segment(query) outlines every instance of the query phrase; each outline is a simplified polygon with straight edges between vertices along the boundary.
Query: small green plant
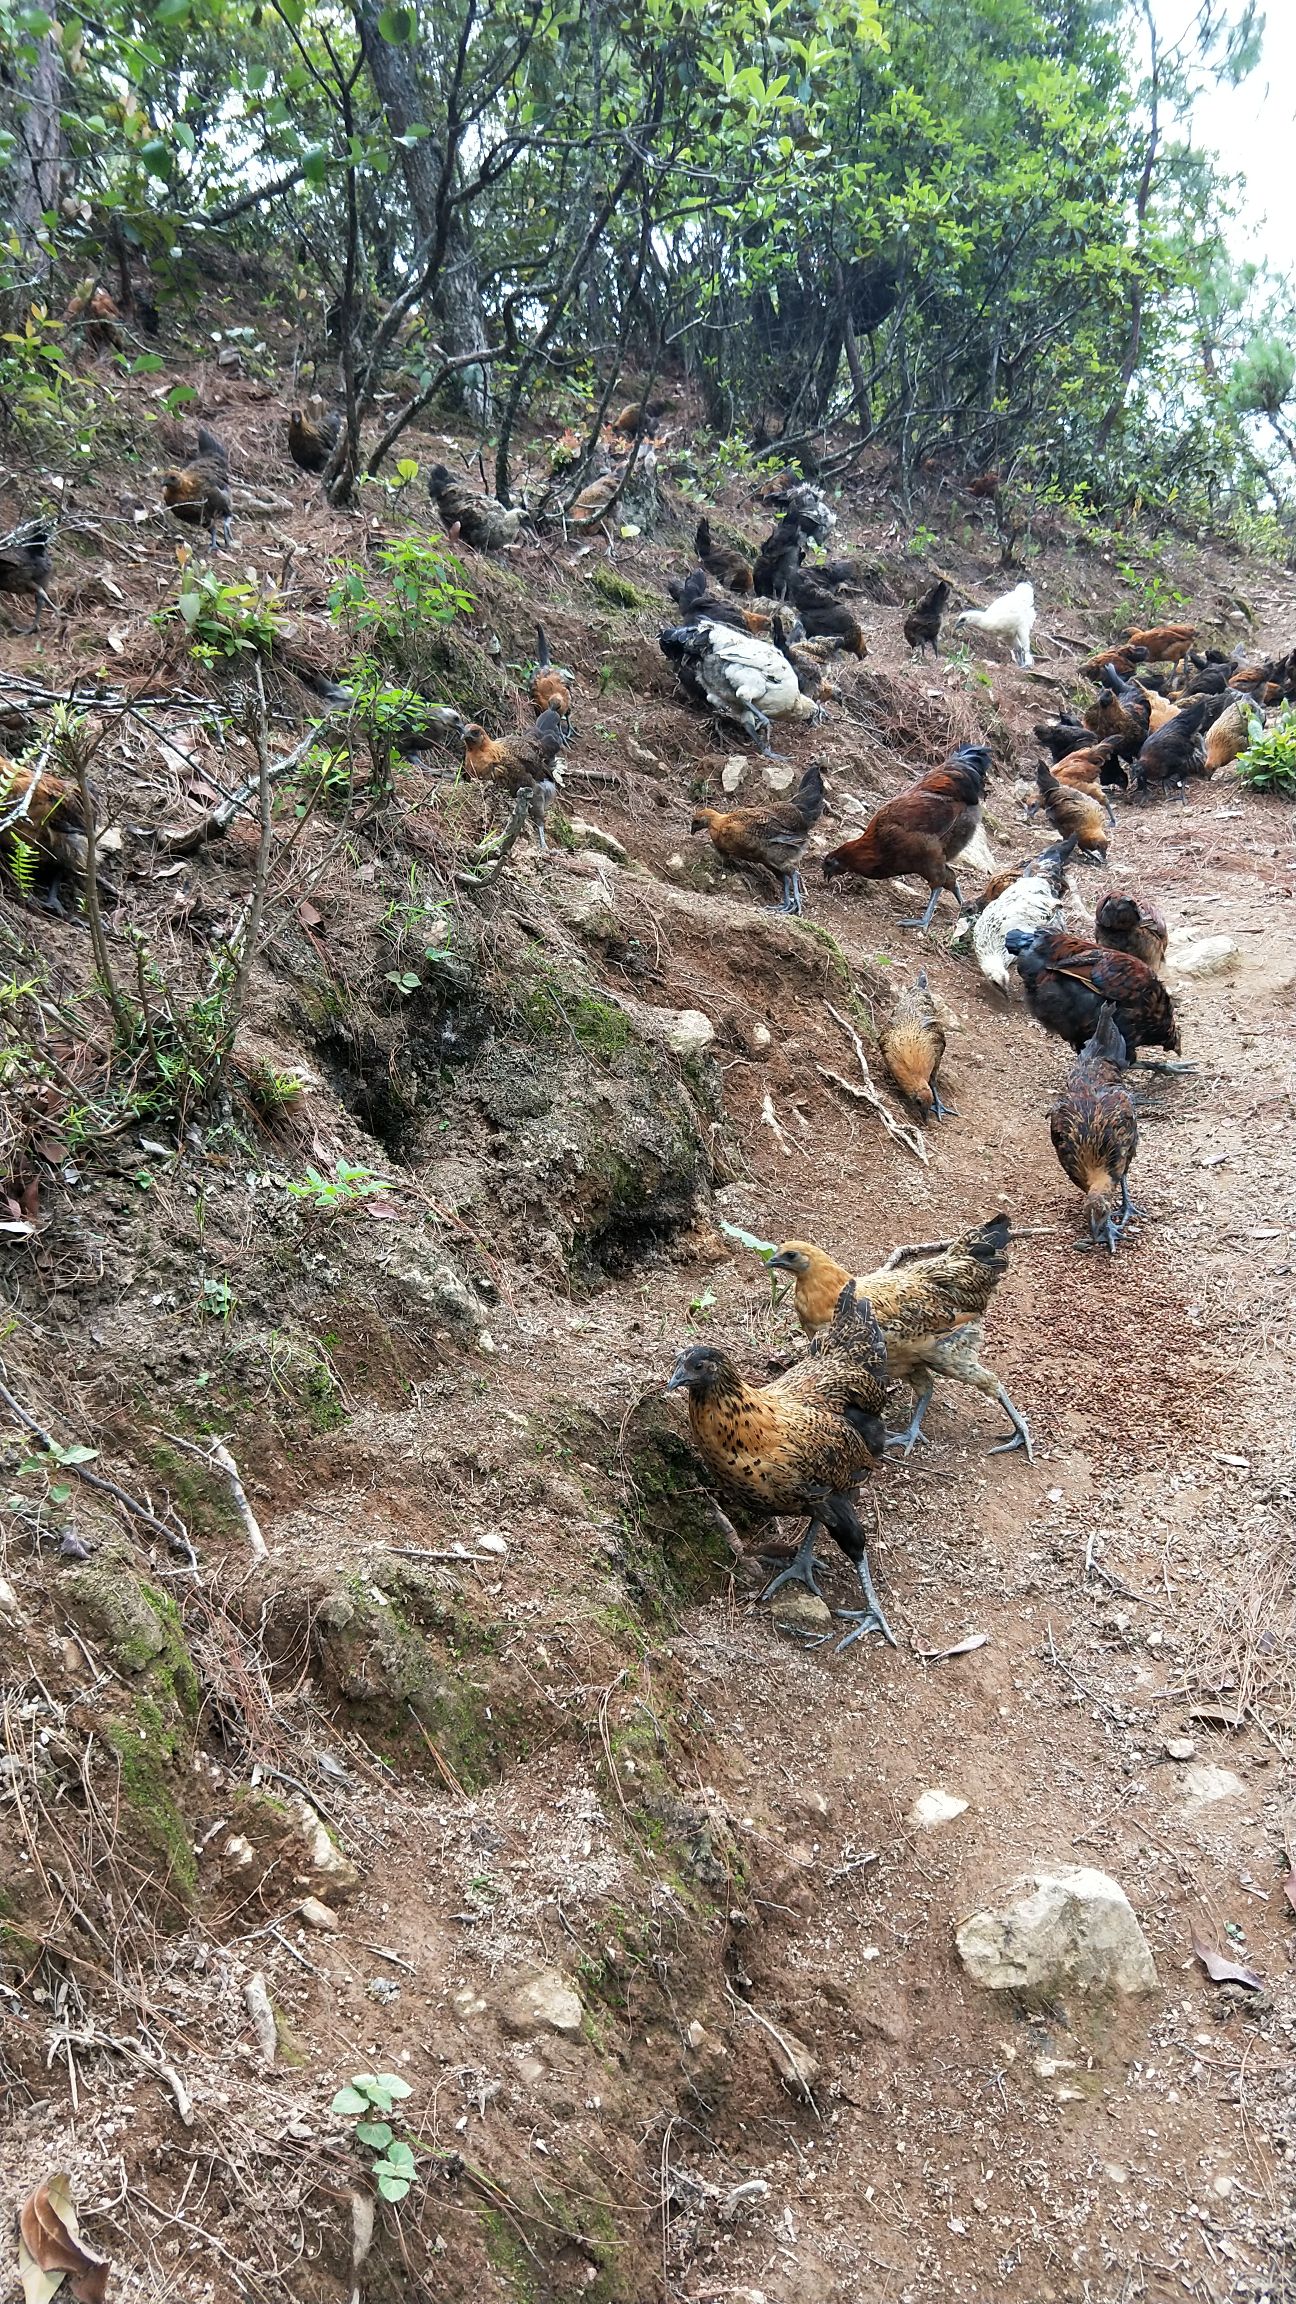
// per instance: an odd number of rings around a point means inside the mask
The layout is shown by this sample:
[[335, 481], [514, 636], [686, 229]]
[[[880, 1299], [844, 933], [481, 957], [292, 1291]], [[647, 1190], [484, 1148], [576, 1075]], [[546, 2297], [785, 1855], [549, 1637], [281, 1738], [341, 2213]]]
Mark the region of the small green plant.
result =
[[1263, 793], [1274, 793], [1283, 799], [1296, 800], [1296, 708], [1288, 704], [1262, 732], [1254, 734], [1247, 750], [1239, 757], [1236, 765], [1238, 779], [1251, 789]]
[[191, 634], [191, 653], [200, 661], [208, 664], [253, 653], [269, 654], [280, 625], [278, 596], [246, 581], [225, 579], [209, 568], [199, 569], [190, 561], [183, 570], [178, 598], [173, 606], [162, 611], [157, 621], [180, 620]]
[[394, 2074], [359, 2074], [335, 2094], [330, 2107], [331, 2113], [354, 2120], [353, 2136], [356, 2146], [371, 2157], [370, 2170], [382, 2198], [394, 2203], [407, 2197], [416, 2174], [416, 2158], [411, 2144], [396, 2135], [389, 2119], [397, 2103], [410, 2097], [410, 2085]]
[[909, 556], [918, 558], [930, 550], [939, 540], [937, 533], [928, 527], [919, 525], [909, 539], [906, 549]]
[[417, 866], [411, 866], [406, 896], [390, 900], [377, 932], [394, 950], [400, 965], [386, 972], [385, 978], [404, 998], [421, 989], [425, 980], [421, 967], [444, 965], [452, 954], [454, 921], [449, 899], [427, 893]]
[[[63, 1446], [52, 1440], [43, 1453], [24, 1459], [17, 1467], [19, 1478], [42, 1472], [47, 1478], [51, 1467], [70, 1469], [95, 1461], [100, 1453], [97, 1449], [81, 1445]], [[72, 1493], [71, 1484], [53, 1482], [47, 1488], [47, 1502], [61, 1506], [70, 1499]]]
[[366, 1198], [391, 1190], [390, 1181], [363, 1166], [350, 1164], [338, 1158], [332, 1177], [326, 1177], [313, 1167], [308, 1167], [304, 1179], [289, 1182], [286, 1187], [290, 1196], [309, 1203], [315, 1210], [331, 1213], [362, 1204]]
[[238, 1302], [237, 1294], [227, 1278], [207, 1275], [202, 1279], [198, 1308], [200, 1317], [228, 1322], [232, 1317]]
[[247, 1067], [243, 1077], [243, 1086], [249, 1102], [261, 1120], [271, 1122], [293, 1115], [300, 1109], [307, 1091], [306, 1083], [299, 1074], [291, 1070], [281, 1071], [263, 1062], [254, 1062]]
[[450, 552], [410, 536], [384, 545], [376, 555], [378, 565], [390, 579], [390, 593], [384, 596], [373, 591], [370, 570], [355, 565], [346, 568], [328, 596], [331, 614], [376, 645], [391, 647], [407, 641], [426, 622], [448, 623], [472, 610], [474, 599], [466, 584], [464, 568]]

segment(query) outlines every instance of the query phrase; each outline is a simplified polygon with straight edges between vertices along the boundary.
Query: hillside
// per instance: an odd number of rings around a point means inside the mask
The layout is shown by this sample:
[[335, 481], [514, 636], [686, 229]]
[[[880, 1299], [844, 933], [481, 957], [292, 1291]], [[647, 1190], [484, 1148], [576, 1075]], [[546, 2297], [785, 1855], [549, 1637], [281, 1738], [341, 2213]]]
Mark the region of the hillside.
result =
[[[75, 487], [43, 453], [10, 455], [2, 524], [59, 500], [54, 622], [0, 639], [6, 750], [88, 754], [118, 1035], [82, 908], [51, 916], [6, 879], [7, 1051], [0, 1886], [4, 2196], [15, 2206], [61, 2169], [116, 2295], [382, 2304], [413, 2297], [810, 2304], [1287, 2297], [1292, 2288], [1293, 1444], [1293, 856], [1291, 807], [1221, 777], [1117, 804], [1110, 873], [1072, 867], [1081, 904], [1119, 878], [1156, 898], [1177, 941], [1233, 939], [1224, 973], [1170, 972], [1188, 1069], [1142, 1073], [1136, 1227], [1114, 1258], [1077, 1253], [1081, 1207], [1053, 1158], [1046, 1117], [1069, 1055], [951, 944], [952, 900], [915, 936], [913, 885], [824, 880], [815, 860], [959, 742], [992, 747], [985, 827], [999, 863], [1031, 853], [1032, 722], [1093, 692], [1076, 666], [1132, 620], [1186, 614], [1210, 642], [1273, 654], [1296, 639], [1296, 580], [1175, 532], [1118, 540], [1043, 513], [1020, 542], [1039, 612], [1032, 671], [946, 636], [934, 663], [905, 648], [902, 609], [941, 570], [966, 606], [1005, 588], [993, 511], [937, 470], [907, 506], [881, 456], [832, 496], [868, 654], [838, 657], [822, 725], [778, 725], [771, 764], [681, 696], [657, 640], [703, 504], [727, 538], [760, 541], [770, 466], [714, 478], [686, 392], [658, 441], [659, 499], [631, 536], [545, 527], [502, 556], [457, 550], [469, 606], [439, 622], [417, 563], [380, 557], [404, 538], [446, 549], [421, 474], [473, 444], [429, 424], [403, 443], [421, 478], [334, 509], [284, 452], [287, 379], [170, 353], [165, 372], [125, 381]], [[864, 1272], [900, 1245], [953, 1236], [1005, 1209], [1015, 1235], [986, 1357], [1030, 1422], [1035, 1456], [999, 1455], [995, 1404], [938, 1384], [925, 1445], [878, 1468], [861, 1510], [898, 1645], [804, 1646], [795, 1609], [766, 1607], [755, 1533], [734, 1554], [667, 1380], [683, 1342], [716, 1341], [757, 1372], [798, 1345], [790, 1304], [737, 1236], [816, 1239]], [[401, 758], [379, 702], [327, 713], [318, 690], [358, 657], [502, 731], [526, 728], [536, 620], [576, 679], [575, 730], [543, 860], [525, 833], [491, 885], [472, 863], [502, 801], [458, 776], [451, 739]], [[977, 1989], [957, 1960], [953, 1927], [1035, 1866], [1109, 1872], [1134, 1904], [1158, 1973], [1154, 1997], [1027, 2000]], [[230, 450], [235, 541], [188, 564], [248, 593], [209, 601], [208, 660], [172, 609], [183, 581], [158, 476], [180, 444], [158, 406], [177, 380]], [[695, 804], [780, 789], [816, 760], [829, 792], [797, 922], [689, 832]], [[949, 1120], [906, 1147], [858, 1096], [857, 1033], [888, 1112], [913, 1127], [876, 1061], [875, 1034], [920, 966], [947, 1009]], [[391, 2123], [416, 2165], [407, 2195], [383, 2201], [337, 2094], [359, 2073], [403, 2078]], [[534, 494], [559, 428], [534, 424], [514, 453]], [[284, 774], [259, 848], [257, 746]], [[263, 898], [245, 984], [221, 957]], [[1211, 1981], [1194, 1941], [1260, 1979]], [[241, 786], [229, 830], [186, 841]], [[914, 1814], [930, 1791], [964, 1804], [935, 1825]], [[833, 1552], [824, 1591], [849, 1605], [846, 1564]], [[75, 686], [83, 738], [55, 717]]]

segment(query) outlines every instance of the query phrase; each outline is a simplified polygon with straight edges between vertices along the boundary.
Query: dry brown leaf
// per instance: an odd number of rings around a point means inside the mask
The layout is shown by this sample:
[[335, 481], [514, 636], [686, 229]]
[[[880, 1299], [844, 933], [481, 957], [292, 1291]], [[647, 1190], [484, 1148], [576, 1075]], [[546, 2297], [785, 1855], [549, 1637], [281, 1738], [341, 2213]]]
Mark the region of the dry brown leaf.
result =
[[48, 2304], [67, 2278], [69, 2295], [79, 2304], [104, 2304], [109, 2269], [107, 2261], [88, 2248], [81, 2238], [67, 2173], [57, 2173], [36, 2189], [19, 2211], [19, 2268], [25, 2304]]
[[1262, 1990], [1264, 1980], [1257, 1972], [1233, 1962], [1194, 1936], [1192, 1940], [1194, 1953], [1201, 1962], [1211, 1980], [1217, 1983], [1235, 1982], [1249, 1989]]

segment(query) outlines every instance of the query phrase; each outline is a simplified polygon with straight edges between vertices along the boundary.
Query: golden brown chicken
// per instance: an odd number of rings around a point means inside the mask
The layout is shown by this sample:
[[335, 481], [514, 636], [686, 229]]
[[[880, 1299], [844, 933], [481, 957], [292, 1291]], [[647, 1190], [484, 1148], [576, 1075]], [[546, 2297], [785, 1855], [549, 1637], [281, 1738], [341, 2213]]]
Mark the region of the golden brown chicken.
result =
[[54, 533], [53, 521], [38, 517], [25, 522], [0, 540], [0, 594], [16, 597], [27, 596], [35, 601], [35, 617], [29, 631], [39, 631], [42, 607], [46, 606], [58, 614], [46, 588], [52, 577], [51, 545]]
[[220, 439], [205, 426], [198, 426], [196, 455], [184, 465], [164, 472], [162, 484], [163, 501], [177, 519], [188, 525], [207, 528], [211, 544], [215, 548], [217, 523], [221, 523], [224, 543], [229, 546], [232, 536], [232, 501], [229, 489], [228, 455]]
[[1241, 756], [1251, 743], [1253, 726], [1259, 726], [1258, 719], [1249, 703], [1240, 698], [1228, 705], [1206, 734], [1205, 747], [1205, 769], [1212, 776]]
[[1105, 860], [1110, 841], [1108, 826], [1109, 807], [1104, 799], [1093, 797], [1091, 790], [1063, 781], [1042, 761], [1036, 771], [1041, 806], [1062, 840], [1074, 836], [1078, 854], [1095, 863]]
[[81, 329], [86, 344], [96, 352], [110, 349], [122, 351], [125, 341], [122, 331], [122, 312], [108, 288], [90, 278], [80, 284], [66, 305], [63, 317], [65, 325]]
[[1053, 764], [1053, 774], [1058, 782], [1088, 792], [1108, 811], [1105, 786], [1124, 788], [1129, 780], [1121, 763], [1124, 737], [1116, 735], [1097, 743], [1092, 743], [1068, 753]]
[[552, 706], [541, 712], [529, 734], [492, 739], [478, 723], [465, 724], [461, 729], [465, 772], [473, 779], [494, 784], [515, 795], [515, 808], [488, 878], [496, 879], [529, 814], [540, 853], [547, 853], [545, 819], [562, 776], [558, 763], [565, 743], [560, 714]]
[[1136, 667], [1147, 660], [1147, 650], [1130, 642], [1101, 651], [1081, 664], [1078, 669], [1086, 676], [1095, 679], [1099, 678], [1105, 666], [1109, 666], [1124, 679], [1133, 677]]
[[871, 1629], [896, 1645], [874, 1588], [852, 1492], [882, 1454], [887, 1357], [877, 1322], [846, 1277], [812, 1352], [772, 1383], [757, 1387], [745, 1380], [728, 1354], [714, 1345], [694, 1344], [681, 1353], [666, 1390], [687, 1390], [691, 1433], [704, 1461], [720, 1488], [762, 1518], [807, 1512], [810, 1521], [794, 1562], [765, 1589], [767, 1598], [792, 1581], [816, 1593], [814, 1550], [818, 1528], [826, 1529], [856, 1568], [868, 1604], [860, 1611], [834, 1611], [855, 1627], [839, 1645], [843, 1648]]
[[707, 574], [737, 593], [751, 595], [753, 588], [752, 562], [734, 548], [713, 542], [709, 521], [704, 515], [698, 522], [695, 537], [695, 546], [699, 562]]
[[1177, 663], [1187, 654], [1196, 636], [1197, 626], [1178, 624], [1129, 631], [1125, 643], [1131, 650], [1142, 649], [1149, 663]]
[[[968, 1385], [1000, 1404], [1013, 1427], [1012, 1436], [991, 1450], [992, 1454], [1022, 1449], [1033, 1462], [1033, 1446], [1028, 1426], [997, 1377], [980, 1364], [984, 1318], [995, 1289], [1008, 1268], [1009, 1219], [1001, 1214], [955, 1240], [899, 1248], [879, 1271], [857, 1277], [857, 1293], [868, 1301], [877, 1319], [886, 1348], [888, 1377], [906, 1382], [915, 1395], [915, 1414], [903, 1432], [887, 1435], [886, 1445], [910, 1454], [920, 1437], [937, 1374]], [[782, 1245], [767, 1267], [795, 1274], [795, 1309], [802, 1329], [813, 1338], [825, 1324], [849, 1273], [814, 1243], [794, 1239]]]
[[574, 675], [569, 669], [553, 666], [547, 632], [542, 624], [536, 623], [536, 667], [529, 684], [528, 695], [538, 715], [551, 707], [557, 711], [562, 722], [565, 735], [570, 733]]
[[1115, 1023], [1111, 1004], [1103, 1003], [1093, 1034], [1080, 1052], [1049, 1115], [1051, 1140], [1067, 1178], [1082, 1192], [1091, 1245], [1106, 1244], [1112, 1256], [1127, 1225], [1139, 1214], [1129, 1197], [1127, 1175], [1139, 1141], [1134, 1103], [1121, 1078], [1127, 1064], [1125, 1043]]
[[29, 886], [51, 912], [62, 913], [57, 884], [63, 875], [81, 878], [87, 863], [86, 825], [77, 788], [41, 771], [19, 767], [0, 754], [0, 858], [26, 894]]
[[626, 404], [611, 421], [610, 430], [621, 438], [631, 438], [642, 429], [646, 436], [652, 434], [661, 418], [673, 410], [675, 402], [668, 398], [649, 399], [646, 406], [638, 401]]
[[878, 1034], [879, 1051], [896, 1086], [918, 1109], [924, 1119], [957, 1116], [954, 1108], [942, 1102], [936, 1082], [945, 1051], [946, 1040], [929, 987], [926, 971], [922, 970], [899, 998], [890, 1017]]
[[1161, 912], [1146, 899], [1126, 891], [1112, 890], [1102, 899], [1095, 912], [1096, 943], [1103, 948], [1130, 954], [1152, 970], [1159, 972], [1165, 957], [1168, 941], [1167, 925]]
[[341, 436], [342, 418], [338, 411], [325, 411], [317, 421], [307, 417], [301, 408], [292, 409], [288, 425], [288, 446], [291, 459], [302, 471], [318, 475], [325, 471]]
[[860, 835], [840, 844], [822, 860], [826, 881], [849, 874], [869, 879], [922, 876], [932, 893], [923, 916], [899, 923], [925, 931], [930, 925], [943, 890], [963, 902], [953, 866], [976, 837], [985, 785], [991, 770], [991, 754], [985, 746], [963, 746], [939, 768], [929, 771], [908, 791], [881, 805]]
[[823, 775], [817, 764], [810, 765], [796, 790], [782, 802], [773, 800], [759, 807], [725, 811], [705, 806], [695, 810], [690, 827], [693, 834], [706, 830], [717, 853], [727, 862], [740, 866], [762, 866], [780, 879], [783, 895], [779, 910], [799, 916], [803, 910], [804, 894], [799, 868], [810, 834], [822, 814], [824, 803]]

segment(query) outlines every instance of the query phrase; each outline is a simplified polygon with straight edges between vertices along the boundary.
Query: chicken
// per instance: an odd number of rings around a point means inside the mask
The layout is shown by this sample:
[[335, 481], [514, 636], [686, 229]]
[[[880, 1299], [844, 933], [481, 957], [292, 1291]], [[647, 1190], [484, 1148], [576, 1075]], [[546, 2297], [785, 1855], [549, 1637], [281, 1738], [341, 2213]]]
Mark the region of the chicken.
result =
[[1010, 879], [1007, 886], [995, 888], [976, 915], [972, 930], [973, 952], [984, 976], [1006, 994], [1010, 984], [1010, 963], [1005, 940], [1011, 929], [1033, 935], [1037, 928], [1065, 926], [1062, 902], [1067, 886], [1065, 866], [1076, 845], [1073, 838], [1027, 863]]
[[519, 508], [506, 508], [493, 496], [471, 490], [455, 479], [444, 465], [438, 463], [429, 470], [427, 483], [429, 496], [444, 526], [452, 537], [481, 552], [501, 551], [516, 541], [522, 525], [523, 515]]
[[[706, 572], [699, 567], [683, 582], [673, 579], [668, 581], [667, 592], [679, 604], [684, 622], [696, 622], [704, 619], [772, 641], [776, 610], [762, 611], [743, 605], [739, 599], [723, 595], [713, 595], [708, 590]], [[786, 639], [804, 639], [804, 630], [793, 609], [782, 612]]]
[[42, 608], [48, 606], [55, 615], [57, 611], [46, 587], [52, 578], [51, 546], [55, 531], [54, 522], [37, 516], [23, 523], [0, 540], [0, 594], [31, 597], [36, 605], [32, 626], [18, 629], [39, 630]]
[[1075, 837], [1079, 854], [1087, 861], [1095, 864], [1105, 861], [1110, 842], [1108, 826], [1109, 805], [1104, 801], [1094, 798], [1089, 790], [1059, 780], [1046, 763], [1039, 763], [1036, 774], [1041, 806], [1061, 838]]
[[1144, 649], [1147, 661], [1155, 663], [1167, 662], [1177, 663], [1186, 655], [1196, 635], [1197, 626], [1179, 624], [1127, 631], [1126, 644], [1132, 649]]
[[213, 550], [216, 542], [216, 528], [219, 520], [226, 546], [232, 542], [232, 501], [229, 489], [227, 452], [219, 439], [207, 427], [198, 426], [196, 455], [181, 467], [172, 468], [163, 474], [162, 491], [164, 502], [176, 518], [189, 525], [207, 528]]
[[119, 305], [108, 289], [91, 278], [82, 282], [67, 303], [63, 317], [65, 326], [81, 328], [85, 343], [96, 351], [111, 349], [122, 352], [125, 342], [121, 325], [122, 315]]
[[1146, 899], [1126, 891], [1112, 890], [1102, 900], [1095, 911], [1095, 939], [1101, 947], [1131, 955], [1159, 974], [1167, 950], [1168, 934], [1166, 923], [1160, 911]]
[[1037, 741], [1049, 754], [1055, 764], [1071, 753], [1090, 744], [1093, 732], [1084, 722], [1070, 717], [1060, 717], [1054, 721], [1035, 724], [1033, 733]]
[[1014, 956], [1031, 1011], [1043, 1027], [1067, 1041], [1077, 1053], [1094, 1032], [1104, 1000], [1112, 1003], [1116, 1024], [1132, 1059], [1137, 1060], [1140, 1046], [1151, 1045], [1178, 1052], [1181, 1045], [1174, 1008], [1168, 992], [1152, 970], [1132, 955], [1108, 950], [1058, 929], [1046, 928], [1031, 934], [1010, 930], [1005, 940], [1008, 951]]
[[996, 471], [990, 470], [975, 477], [966, 483], [967, 492], [970, 497], [980, 500], [993, 500], [1000, 492], [1002, 485], [1001, 475]]
[[1091, 1246], [1104, 1242], [1113, 1256], [1126, 1226], [1139, 1214], [1128, 1196], [1128, 1171], [1139, 1142], [1134, 1102], [1121, 1077], [1127, 1063], [1125, 1043], [1115, 1023], [1112, 1005], [1103, 1003], [1092, 1035], [1085, 1043], [1049, 1113], [1050, 1135], [1058, 1160], [1067, 1176], [1083, 1194]]
[[826, 881], [849, 873], [871, 880], [915, 875], [924, 878], [931, 892], [929, 903], [922, 917], [900, 922], [924, 931], [930, 924], [943, 889], [962, 901], [952, 865], [974, 840], [979, 829], [981, 803], [992, 760], [985, 747], [965, 746], [956, 751], [944, 766], [925, 775], [908, 791], [881, 805], [861, 834], [837, 847], [824, 858], [823, 868]]
[[920, 653], [929, 645], [935, 657], [939, 655], [939, 632], [951, 589], [950, 582], [941, 578], [908, 611], [903, 620], [903, 634], [908, 647]]
[[515, 795], [514, 811], [488, 879], [496, 879], [529, 814], [540, 853], [548, 852], [544, 821], [562, 776], [558, 761], [564, 746], [563, 721], [552, 705], [541, 712], [529, 734], [492, 739], [478, 723], [463, 724], [464, 770], [471, 778], [495, 784]]
[[1033, 584], [1025, 580], [994, 601], [985, 610], [969, 609], [959, 612], [957, 621], [960, 625], [967, 623], [990, 638], [1009, 643], [1015, 662], [1028, 669], [1034, 661], [1030, 648], [1030, 638], [1035, 620]]
[[695, 538], [695, 546], [699, 561], [708, 574], [737, 593], [749, 595], [753, 592], [753, 574], [751, 562], [735, 548], [714, 544], [708, 519], [704, 516], [698, 520]]
[[[835, 658], [839, 650], [829, 641], [806, 642], [802, 634], [802, 645], [795, 645], [782, 615], [776, 610], [770, 618], [770, 636], [795, 673], [803, 693], [818, 702], [839, 701], [841, 692], [839, 687], [826, 670], [826, 663]], [[799, 633], [801, 627], [793, 615], [790, 620]]]
[[814, 483], [786, 478], [762, 494], [760, 501], [793, 520], [807, 540], [824, 545], [837, 523], [837, 515], [830, 507], [824, 494]]
[[1126, 743], [1125, 736], [1115, 735], [1068, 753], [1053, 764], [1053, 774], [1058, 783], [1088, 792], [1110, 814], [1105, 787], [1125, 788], [1128, 781], [1122, 762], [1122, 750]]
[[794, 589], [793, 596], [806, 636], [810, 638], [832, 638], [843, 652], [862, 658], [868, 651], [859, 621], [846, 604], [824, 594], [816, 603]]
[[610, 430], [621, 438], [632, 438], [641, 431], [646, 435], [655, 430], [660, 419], [675, 408], [674, 400], [667, 398], [656, 398], [644, 403], [636, 401], [625, 405], [611, 421]]
[[1136, 757], [1133, 766], [1133, 781], [1137, 791], [1146, 792], [1149, 783], [1176, 783], [1182, 795], [1188, 775], [1205, 772], [1205, 742], [1202, 733], [1213, 699], [1198, 697], [1148, 736]]
[[1099, 676], [1104, 690], [1084, 715], [1087, 725], [1100, 740], [1119, 738], [1122, 756], [1133, 759], [1149, 732], [1151, 709], [1148, 693], [1135, 679], [1124, 679], [1111, 665], [1104, 665]]
[[[1002, 1406], [1012, 1426], [1012, 1436], [992, 1448], [991, 1454], [1023, 1449], [1029, 1462], [1034, 1458], [1029, 1428], [999, 1380], [980, 1364], [984, 1317], [997, 1285], [1008, 1268], [1009, 1219], [1001, 1214], [957, 1239], [897, 1249], [883, 1268], [856, 1278], [856, 1293], [871, 1306], [885, 1345], [888, 1378], [906, 1382], [915, 1394], [915, 1412], [905, 1431], [887, 1435], [885, 1445], [909, 1454], [918, 1442], [938, 1374], [973, 1387]], [[769, 1259], [767, 1269], [795, 1275], [794, 1305], [802, 1329], [814, 1339], [829, 1320], [850, 1275], [820, 1248], [804, 1240], [789, 1240]]]
[[1092, 679], [1099, 678], [1105, 666], [1110, 666], [1123, 680], [1133, 677], [1137, 666], [1147, 661], [1147, 651], [1140, 645], [1136, 647], [1128, 643], [1103, 650], [1078, 666], [1081, 673]]
[[319, 474], [325, 471], [340, 438], [342, 430], [342, 416], [336, 411], [325, 411], [317, 421], [310, 420], [299, 406], [291, 412], [288, 427], [288, 448], [292, 460], [304, 473]]
[[707, 1467], [723, 1491], [763, 1518], [805, 1512], [810, 1520], [795, 1560], [766, 1587], [765, 1598], [794, 1581], [818, 1595], [814, 1556], [816, 1532], [823, 1526], [845, 1553], [859, 1576], [866, 1603], [864, 1610], [835, 1612], [855, 1627], [839, 1645], [843, 1648], [871, 1629], [896, 1645], [872, 1582], [863, 1535], [851, 1493], [882, 1454], [887, 1355], [876, 1319], [845, 1276], [832, 1312], [809, 1354], [769, 1385], [747, 1383], [728, 1354], [715, 1345], [695, 1343], [680, 1354], [666, 1390], [687, 1390], [692, 1437]]
[[1205, 769], [1212, 775], [1238, 758], [1250, 746], [1254, 731], [1260, 726], [1259, 717], [1247, 700], [1237, 699], [1230, 703], [1210, 729], [1205, 742]]
[[800, 916], [805, 896], [798, 869], [811, 832], [823, 813], [824, 797], [822, 774], [817, 764], [810, 765], [796, 790], [783, 801], [771, 801], [763, 807], [725, 811], [709, 807], [696, 808], [690, 825], [693, 834], [706, 830], [716, 851], [727, 863], [762, 866], [781, 879], [782, 901], [778, 910]]
[[536, 668], [529, 683], [528, 694], [538, 716], [551, 707], [556, 710], [562, 723], [564, 740], [571, 734], [571, 711], [575, 676], [569, 669], [553, 666], [546, 629], [537, 622], [536, 629]]
[[768, 754], [771, 721], [781, 717], [815, 721], [823, 717], [821, 708], [802, 693], [795, 672], [774, 643], [704, 619], [695, 624], [669, 628], [659, 636], [662, 650], [674, 665], [677, 677], [688, 693], [722, 717], [733, 720]]
[[[36, 769], [20, 768], [0, 754], [0, 858], [24, 889], [38, 877], [48, 885], [41, 900], [49, 911], [62, 913], [57, 884], [62, 874], [83, 877], [88, 859], [85, 820], [77, 788]], [[20, 875], [17, 869], [26, 850], [30, 870]]]
[[780, 600], [787, 598], [792, 590], [798, 569], [807, 549], [807, 539], [797, 520], [791, 514], [782, 520], [760, 546], [753, 572], [753, 588], [759, 596]]
[[625, 483], [624, 468], [619, 468], [591, 481], [580, 491], [569, 507], [565, 516], [568, 526], [579, 529], [595, 527], [603, 520]]
[[953, 1107], [942, 1102], [936, 1081], [947, 1043], [928, 985], [926, 971], [919, 971], [913, 983], [898, 999], [890, 1017], [878, 1034], [879, 1051], [898, 1090], [917, 1107], [924, 1120], [958, 1116]]

